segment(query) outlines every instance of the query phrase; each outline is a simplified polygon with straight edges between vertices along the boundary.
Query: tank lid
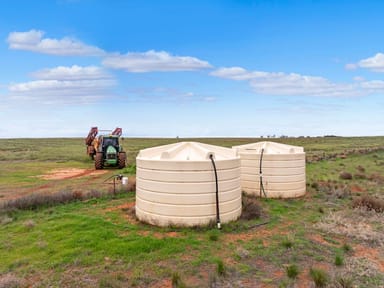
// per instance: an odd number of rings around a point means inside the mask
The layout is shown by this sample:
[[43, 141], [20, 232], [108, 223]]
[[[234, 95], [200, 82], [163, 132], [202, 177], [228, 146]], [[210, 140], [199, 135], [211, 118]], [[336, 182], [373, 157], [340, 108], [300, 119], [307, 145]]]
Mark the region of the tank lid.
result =
[[239, 152], [252, 153], [261, 153], [262, 149], [264, 149], [264, 154], [290, 154], [301, 153], [305, 152], [303, 147], [284, 144], [273, 142], [265, 141], [261, 141], [263, 142], [259, 142], [242, 145], [237, 146], [233, 146], [232, 148]]
[[211, 154], [215, 160], [233, 159], [237, 158], [236, 153], [233, 149], [217, 146], [196, 142], [179, 142], [177, 143], [154, 147], [141, 150], [136, 158], [140, 159], [172, 161], [210, 161]]

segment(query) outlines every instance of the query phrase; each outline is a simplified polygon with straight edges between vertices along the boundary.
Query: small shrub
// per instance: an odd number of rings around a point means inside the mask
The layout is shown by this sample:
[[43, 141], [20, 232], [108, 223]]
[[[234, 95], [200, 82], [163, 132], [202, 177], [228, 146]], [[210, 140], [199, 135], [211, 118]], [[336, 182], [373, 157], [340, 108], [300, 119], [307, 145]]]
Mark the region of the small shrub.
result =
[[241, 219], [247, 220], [256, 219], [260, 218], [262, 215], [262, 209], [257, 198], [249, 195], [243, 194], [242, 201], [242, 210]]
[[319, 213], [323, 214], [325, 212], [323, 207], [319, 207], [318, 209]]
[[378, 213], [383, 213], [384, 211], [384, 201], [367, 195], [364, 195], [364, 196], [357, 198], [353, 201], [353, 205], [352, 203], [353, 208], [364, 208], [370, 211], [374, 211]]
[[309, 273], [311, 277], [315, 284], [315, 286], [321, 288], [321, 287], [325, 287], [329, 280], [329, 276], [328, 273], [321, 269], [315, 268], [310, 268], [310, 269]]
[[341, 179], [346, 180], [352, 180], [352, 178], [353, 178], [351, 173], [347, 172], [343, 171], [345, 172], [341, 172], [339, 176]]
[[299, 273], [299, 270], [297, 266], [298, 265], [292, 264], [288, 266], [287, 265], [286, 270], [287, 276], [292, 279], [298, 278], [297, 277]]
[[223, 276], [226, 274], [226, 268], [224, 262], [220, 259], [218, 260], [217, 261], [217, 271], [218, 275]]
[[335, 259], [334, 264], [337, 266], [342, 266], [344, 264], [344, 260], [343, 256], [338, 254], [338, 255], [335, 256]]

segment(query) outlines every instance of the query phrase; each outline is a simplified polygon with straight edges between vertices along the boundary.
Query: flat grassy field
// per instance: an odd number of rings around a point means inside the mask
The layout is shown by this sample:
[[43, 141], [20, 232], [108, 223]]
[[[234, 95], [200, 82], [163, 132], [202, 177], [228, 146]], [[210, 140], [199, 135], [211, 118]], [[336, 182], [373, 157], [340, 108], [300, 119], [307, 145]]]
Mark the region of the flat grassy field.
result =
[[[354, 138], [326, 137], [322, 138], [253, 139], [249, 138], [169, 139], [124, 139], [123, 145], [128, 154], [128, 167], [122, 170], [109, 169], [95, 174], [92, 161], [86, 157], [84, 139], [0, 139], [0, 288], [5, 287], [384, 287], [384, 137], [364, 137]], [[134, 179], [136, 155], [140, 149], [165, 144], [190, 140], [229, 147], [263, 140], [303, 146], [307, 154], [307, 192], [305, 197], [297, 199], [259, 199], [244, 197], [245, 214], [254, 216], [224, 225], [221, 231], [214, 227], [196, 228], [155, 227], [138, 222], [134, 215], [135, 192], [122, 190], [118, 185], [116, 193], [112, 193], [112, 184], [106, 179], [118, 173], [123, 173]], [[53, 200], [36, 203], [39, 198]], [[15, 209], [15, 203], [24, 204]]]

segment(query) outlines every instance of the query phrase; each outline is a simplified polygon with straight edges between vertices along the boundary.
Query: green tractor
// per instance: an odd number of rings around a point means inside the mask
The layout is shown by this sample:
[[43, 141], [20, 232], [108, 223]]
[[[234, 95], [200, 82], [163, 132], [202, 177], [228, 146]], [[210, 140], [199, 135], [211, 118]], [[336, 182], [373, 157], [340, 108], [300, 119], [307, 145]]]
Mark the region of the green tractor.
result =
[[94, 159], [95, 169], [102, 169], [106, 166], [113, 167], [118, 167], [120, 170], [126, 166], [126, 154], [123, 150], [123, 148], [120, 144], [120, 137], [122, 133], [122, 128], [116, 128], [111, 134], [107, 135], [100, 135], [97, 139], [96, 136], [98, 131], [97, 127], [93, 127], [90, 132], [91, 136], [92, 139], [89, 139], [89, 134], [86, 140], [87, 152], [90, 157]]

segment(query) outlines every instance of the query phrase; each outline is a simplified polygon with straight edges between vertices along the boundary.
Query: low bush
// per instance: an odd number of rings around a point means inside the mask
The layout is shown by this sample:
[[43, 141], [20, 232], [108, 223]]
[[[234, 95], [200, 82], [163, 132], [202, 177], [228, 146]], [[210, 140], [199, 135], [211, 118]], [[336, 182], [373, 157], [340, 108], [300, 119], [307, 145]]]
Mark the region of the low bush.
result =
[[246, 220], [257, 219], [261, 217], [262, 215], [262, 209], [260, 205], [259, 201], [256, 197], [243, 194], [242, 201], [242, 210], [241, 219]]
[[375, 211], [378, 213], [383, 213], [384, 211], [384, 201], [380, 199], [372, 197], [373, 196], [364, 195], [364, 196], [354, 199], [353, 204], [352, 203], [353, 208], [364, 208], [371, 211]]
[[0, 204], [0, 210], [6, 211], [19, 210], [35, 210], [41, 207], [51, 207], [56, 205], [69, 203], [71, 202], [104, 197], [109, 195], [113, 196], [117, 194], [113, 191], [106, 193], [97, 190], [93, 190], [85, 192], [68, 190], [63, 190], [50, 194], [46, 193], [35, 193], [24, 196], [6, 201]]
[[353, 178], [351, 173], [347, 172], [343, 171], [345, 172], [341, 172], [339, 176], [341, 179], [346, 180], [352, 180], [352, 178]]

